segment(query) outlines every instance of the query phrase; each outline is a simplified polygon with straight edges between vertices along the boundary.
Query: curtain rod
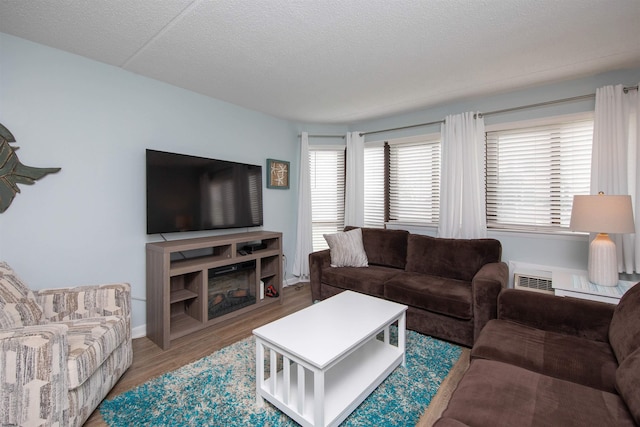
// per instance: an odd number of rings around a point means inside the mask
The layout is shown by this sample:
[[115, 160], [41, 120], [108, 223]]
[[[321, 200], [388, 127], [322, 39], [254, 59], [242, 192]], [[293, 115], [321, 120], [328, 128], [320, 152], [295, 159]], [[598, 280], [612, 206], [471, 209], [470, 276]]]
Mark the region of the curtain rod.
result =
[[[485, 113], [479, 113], [480, 117], [522, 110], [524, 109], [533, 108], [561, 103], [570, 102], [584, 99], [595, 98], [595, 93], [592, 94], [582, 95], [573, 97], [549, 101], [540, 103], [532, 104], [487, 112]], [[366, 132], [361, 132], [360, 136], [407, 129], [444, 123], [444, 120], [442, 120], [393, 128]], [[630, 87], [624, 87], [623, 91], [626, 93], [630, 90], [638, 90], [638, 86], [632, 86]]]
[[[313, 135], [309, 134], [308, 137], [309, 138], [345, 138], [345, 135]], [[300, 137], [303, 135], [299, 134], [298, 137]]]
[[374, 131], [364, 132], [359, 133], [360, 136], [364, 136], [367, 135], [380, 133], [392, 131], [401, 130], [418, 127], [440, 124], [444, 123], [444, 120], [438, 120], [440, 121], [435, 121], [431, 122], [405, 126], [393, 128]]
[[591, 94], [583, 95], [544, 102], [522, 106], [509, 108], [505, 109], [492, 111], [484, 113], [478, 113], [478, 117], [483, 117], [498, 114], [509, 112], [517, 111], [525, 109], [533, 108], [561, 103], [576, 101], [584, 99], [589, 99], [595, 97], [595, 93]]

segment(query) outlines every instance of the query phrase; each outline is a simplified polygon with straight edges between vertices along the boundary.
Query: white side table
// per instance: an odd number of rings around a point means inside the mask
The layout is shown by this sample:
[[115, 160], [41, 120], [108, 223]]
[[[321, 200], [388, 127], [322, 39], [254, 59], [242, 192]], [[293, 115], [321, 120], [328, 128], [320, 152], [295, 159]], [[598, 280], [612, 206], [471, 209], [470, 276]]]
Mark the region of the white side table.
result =
[[567, 296], [584, 299], [609, 303], [613, 304], [617, 304], [624, 293], [637, 283], [633, 281], [626, 281], [620, 280], [617, 286], [611, 287], [600, 286], [589, 282], [587, 276], [586, 270], [584, 273], [576, 274], [564, 272], [554, 272], [552, 276], [552, 285], [556, 296]]

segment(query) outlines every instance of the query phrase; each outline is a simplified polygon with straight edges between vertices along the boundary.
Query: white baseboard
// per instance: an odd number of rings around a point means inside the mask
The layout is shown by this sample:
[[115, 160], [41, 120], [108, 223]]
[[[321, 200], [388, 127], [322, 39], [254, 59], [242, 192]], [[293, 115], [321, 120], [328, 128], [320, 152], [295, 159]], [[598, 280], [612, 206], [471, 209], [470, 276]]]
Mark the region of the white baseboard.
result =
[[132, 328], [132, 339], [141, 338], [146, 336], [146, 324]]
[[307, 278], [305, 279], [295, 276], [292, 277], [284, 279], [284, 287], [293, 286], [300, 284], [308, 283], [311, 281]]

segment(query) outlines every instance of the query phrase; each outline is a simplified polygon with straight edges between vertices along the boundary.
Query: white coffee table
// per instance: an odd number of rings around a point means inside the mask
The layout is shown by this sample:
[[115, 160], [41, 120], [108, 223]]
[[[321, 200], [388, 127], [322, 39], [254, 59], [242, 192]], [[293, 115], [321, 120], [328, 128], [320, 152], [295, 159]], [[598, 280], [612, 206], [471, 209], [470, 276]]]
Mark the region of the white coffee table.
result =
[[[335, 296], [254, 330], [256, 341], [256, 386], [257, 406], [263, 406], [263, 398], [268, 400], [287, 415], [303, 426], [334, 426], [340, 424], [397, 366], [405, 364], [405, 334], [407, 306], [350, 291], [345, 291]], [[389, 326], [397, 321], [398, 327], [397, 346], [390, 342]], [[265, 351], [269, 351], [269, 362], [264, 363]], [[380, 332], [384, 332], [382, 341], [376, 338]]]

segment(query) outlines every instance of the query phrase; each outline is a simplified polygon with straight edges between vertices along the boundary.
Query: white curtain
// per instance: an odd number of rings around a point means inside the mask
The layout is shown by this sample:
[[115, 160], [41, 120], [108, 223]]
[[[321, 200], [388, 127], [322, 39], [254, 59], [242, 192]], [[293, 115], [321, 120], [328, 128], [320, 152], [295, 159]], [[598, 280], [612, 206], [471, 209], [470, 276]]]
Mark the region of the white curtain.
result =
[[640, 137], [638, 128], [640, 123], [640, 100], [637, 90], [629, 90], [626, 94], [622, 85], [600, 87], [596, 92], [593, 144], [592, 150], [591, 193], [596, 194], [601, 191], [610, 195], [631, 195], [636, 229], [636, 234], [610, 235], [616, 244], [619, 272], [633, 273], [633, 271], [640, 272], [640, 239], [636, 238], [640, 230], [639, 212], [637, 206], [640, 195], [640, 174], [637, 169], [640, 158]]
[[345, 225], [362, 227], [364, 224], [364, 136], [360, 136], [360, 132], [350, 132], [346, 134], [346, 174], [345, 197], [345, 211], [344, 213]]
[[295, 257], [292, 272], [293, 275], [298, 277], [300, 281], [309, 281], [309, 254], [313, 251], [312, 230], [311, 191], [309, 165], [309, 153], [308, 132], [302, 132], [301, 139], [299, 170], [298, 201], [297, 229], [296, 240]]
[[485, 145], [485, 131], [483, 118], [479, 114], [469, 113], [447, 116], [441, 128], [442, 142], [442, 155], [440, 199], [440, 208], [438, 236], [449, 238], [486, 238], [485, 183], [484, 167]]

